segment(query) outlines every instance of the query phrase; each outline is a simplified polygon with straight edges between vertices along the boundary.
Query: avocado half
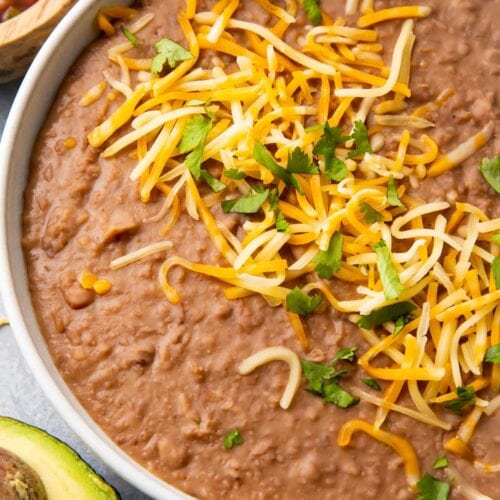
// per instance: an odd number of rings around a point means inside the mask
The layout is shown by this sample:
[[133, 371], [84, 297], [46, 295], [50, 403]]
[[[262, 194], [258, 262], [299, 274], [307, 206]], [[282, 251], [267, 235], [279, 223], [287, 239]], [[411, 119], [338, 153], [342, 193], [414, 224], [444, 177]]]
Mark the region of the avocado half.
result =
[[0, 417], [0, 448], [11, 454], [32, 469], [42, 482], [48, 500], [72, 499], [85, 500], [116, 500], [120, 498], [118, 493], [68, 446], [64, 443], [45, 432], [37, 428], [7, 417]]

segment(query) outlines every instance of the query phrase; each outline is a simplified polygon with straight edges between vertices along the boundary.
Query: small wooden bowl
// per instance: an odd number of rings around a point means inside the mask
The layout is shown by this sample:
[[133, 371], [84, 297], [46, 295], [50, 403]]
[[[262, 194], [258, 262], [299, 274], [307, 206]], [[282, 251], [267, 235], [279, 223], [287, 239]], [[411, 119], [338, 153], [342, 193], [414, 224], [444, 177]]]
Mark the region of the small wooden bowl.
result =
[[35, 4], [23, 12], [9, 20], [0, 23], [0, 84], [22, 76], [32, 61], [38, 50], [55, 26], [76, 0], [38, 0]]

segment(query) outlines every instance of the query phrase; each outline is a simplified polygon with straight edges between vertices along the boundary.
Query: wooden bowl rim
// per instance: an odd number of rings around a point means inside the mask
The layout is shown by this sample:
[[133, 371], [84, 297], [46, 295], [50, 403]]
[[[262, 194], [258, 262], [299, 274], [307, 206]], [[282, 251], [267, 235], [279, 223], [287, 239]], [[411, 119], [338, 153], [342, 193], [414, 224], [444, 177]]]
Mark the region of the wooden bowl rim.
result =
[[67, 8], [70, 4], [75, 3], [75, 0], [39, 0], [34, 4], [14, 17], [6, 21], [0, 23], [0, 49], [12, 43], [22, 39], [49, 22], [54, 18], [59, 15], [61, 11]]

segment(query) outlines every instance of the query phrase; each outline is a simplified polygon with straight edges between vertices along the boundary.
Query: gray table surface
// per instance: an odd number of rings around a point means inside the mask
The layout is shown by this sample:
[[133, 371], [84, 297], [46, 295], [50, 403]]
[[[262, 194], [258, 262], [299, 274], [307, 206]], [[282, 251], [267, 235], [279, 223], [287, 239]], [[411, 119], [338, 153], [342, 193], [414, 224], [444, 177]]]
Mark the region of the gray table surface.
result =
[[[148, 498], [111, 471], [98, 459], [92, 453], [65, 423], [46, 398], [25, 363], [17, 346], [10, 327], [6, 326], [0, 329], [0, 414], [18, 419], [41, 428], [67, 443], [74, 449], [101, 475], [118, 490], [124, 500], [144, 500]], [[0, 136], [3, 131], [8, 112], [20, 82], [14, 82], [9, 84], [0, 85]], [[0, 297], [0, 316], [7, 316], [3, 303]]]

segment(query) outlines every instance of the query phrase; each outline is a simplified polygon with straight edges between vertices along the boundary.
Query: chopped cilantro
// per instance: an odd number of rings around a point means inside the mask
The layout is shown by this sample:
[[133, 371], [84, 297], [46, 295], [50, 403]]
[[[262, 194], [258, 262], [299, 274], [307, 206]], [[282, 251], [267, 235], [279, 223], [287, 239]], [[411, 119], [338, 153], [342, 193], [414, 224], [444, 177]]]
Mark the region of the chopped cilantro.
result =
[[364, 383], [368, 386], [378, 391], [381, 391], [381, 387], [377, 381], [375, 379], [371, 378], [366, 378], [368, 379], [362, 379], [363, 384]]
[[238, 429], [236, 428], [232, 430], [229, 433], [224, 436], [223, 441], [224, 447], [227, 449], [232, 449], [234, 446], [243, 444], [243, 438]]
[[417, 500], [447, 500], [449, 495], [450, 487], [449, 483], [440, 481], [436, 479], [432, 476], [427, 473], [417, 482], [417, 489], [418, 495]]
[[491, 241], [496, 244], [500, 245], [500, 232], [498, 233], [497, 233], [491, 237]]
[[356, 404], [360, 401], [353, 396], [339, 385], [338, 383], [333, 383], [331, 382], [324, 385], [324, 395], [323, 399], [324, 403], [330, 403], [334, 404], [339, 407], [344, 409]]
[[325, 123], [322, 127], [323, 131], [323, 135], [318, 142], [315, 147], [314, 154], [320, 154], [326, 150], [335, 150], [339, 146], [343, 144], [349, 140], [350, 136], [344, 136], [341, 129], [337, 127], [330, 127], [328, 123]]
[[208, 171], [204, 169], [201, 169], [200, 174], [201, 172], [201, 175], [208, 185], [213, 191], [217, 193], [223, 191], [227, 186], [218, 179], [215, 177]]
[[306, 360], [302, 360], [302, 364], [304, 375], [309, 385], [306, 389], [315, 395], [323, 397], [324, 403], [330, 403], [342, 408], [346, 408], [357, 404], [359, 400], [355, 398], [339, 385], [338, 381], [340, 377], [346, 373], [346, 370], [336, 371], [336, 369], [330, 365], [324, 365]]
[[405, 325], [409, 323], [414, 317], [413, 315], [409, 314], [404, 314], [406, 315], [399, 316], [395, 321], [395, 326], [393, 331], [393, 335], [397, 335], [400, 331], [401, 332]]
[[401, 201], [398, 195], [396, 186], [393, 175], [390, 175], [389, 177], [387, 189], [387, 201], [390, 206], [397, 207], [405, 207], [405, 206]]
[[194, 150], [198, 145], [206, 140], [206, 137], [210, 131], [211, 127], [211, 122], [201, 114], [190, 119], [186, 122], [178, 149], [181, 154]]
[[356, 354], [355, 354], [358, 348], [357, 346], [352, 346], [354, 347], [343, 348], [338, 351], [333, 358], [330, 363], [330, 365], [332, 365], [341, 360], [352, 362], [356, 359]]
[[205, 142], [205, 141], [201, 144], [188, 155], [185, 160], [186, 165], [189, 169], [193, 176], [198, 180], [201, 175], [201, 166], [204, 147]]
[[339, 182], [347, 177], [349, 173], [349, 171], [344, 161], [339, 158], [335, 157], [325, 157], [325, 174], [332, 180]]
[[308, 315], [314, 312], [320, 304], [322, 300], [322, 296], [318, 294], [312, 296], [306, 295], [299, 287], [295, 287], [293, 291], [289, 292], [286, 298], [286, 306], [288, 311], [301, 315]]
[[448, 467], [449, 463], [449, 462], [446, 456], [440, 456], [442, 457], [438, 457], [433, 463], [433, 469], [440, 469]]
[[497, 343], [488, 348], [486, 352], [484, 360], [489, 363], [500, 364], [500, 343]]
[[389, 300], [395, 299], [403, 292], [404, 288], [401, 282], [398, 274], [393, 264], [391, 254], [384, 240], [380, 240], [373, 248], [376, 254], [376, 259], [377, 267], [383, 287], [385, 297]]
[[207, 138], [212, 126], [212, 121], [200, 115], [187, 121], [179, 146], [179, 151], [181, 154], [191, 151], [184, 161], [193, 175], [198, 181], [201, 175], [201, 166], [204, 149]]
[[235, 168], [230, 168], [232, 169], [224, 170], [223, 174], [228, 178], [235, 180], [240, 180], [244, 178], [245, 177], [245, 173]]
[[369, 330], [386, 322], [395, 320], [398, 321], [398, 318], [406, 316], [410, 312], [416, 309], [416, 307], [412, 302], [406, 301], [392, 304], [373, 311], [370, 314], [363, 316], [358, 320], [357, 325], [365, 329]]
[[151, 66], [151, 73], [158, 76], [164, 69], [165, 65], [167, 62], [170, 68], [174, 68], [180, 62], [187, 60], [192, 59], [193, 55], [183, 47], [175, 42], [167, 38], [164, 38], [154, 44], [154, 47], [158, 54], [153, 58]]
[[257, 213], [262, 205], [267, 199], [269, 192], [267, 189], [260, 193], [250, 192], [248, 194], [241, 198], [230, 200], [222, 200], [221, 205], [224, 213], [229, 213], [252, 214]]
[[366, 153], [371, 153], [372, 149], [369, 141], [367, 128], [363, 122], [359, 120], [355, 122], [353, 131], [351, 137], [354, 141], [355, 149], [348, 153], [348, 158], [353, 158], [364, 155]]
[[337, 146], [344, 144], [350, 137], [342, 135], [342, 129], [335, 127], [330, 127], [327, 122], [323, 127], [323, 135], [313, 149], [313, 154], [317, 156], [323, 156], [325, 164], [325, 174], [332, 180], [339, 182], [347, 177], [349, 170], [343, 161], [335, 156], [335, 153]]
[[304, 375], [309, 385], [308, 390], [321, 395], [323, 391], [323, 385], [327, 380], [331, 380], [337, 376], [337, 372], [335, 368], [329, 365], [325, 365], [306, 360], [301, 360]]
[[303, 194], [303, 191], [298, 181], [295, 176], [277, 163], [264, 145], [258, 141], [256, 141], [254, 147], [253, 158], [259, 163], [267, 168], [277, 178], [283, 181], [288, 187], [293, 186], [299, 193]]
[[136, 35], [126, 28], [127, 27], [122, 26], [121, 29], [122, 32], [125, 36], [135, 48], [136, 47], [138, 46], [138, 40]]
[[484, 178], [491, 187], [500, 195], [500, 156], [496, 156], [492, 159], [484, 158], [483, 159], [479, 168]]
[[333, 274], [338, 272], [340, 270], [342, 258], [343, 238], [342, 232], [335, 232], [330, 241], [328, 249], [325, 251], [319, 251], [317, 255], [313, 259], [313, 261], [316, 265], [314, 269], [320, 278], [327, 279], [331, 278]]
[[277, 209], [279, 204], [279, 193], [278, 188], [274, 188], [269, 191], [268, 199], [270, 206], [270, 210], [273, 211]]
[[458, 398], [446, 404], [445, 407], [449, 409], [459, 415], [462, 415], [462, 411], [465, 406], [472, 404], [475, 400], [475, 390], [471, 387], [457, 387], [456, 392]]
[[495, 257], [492, 263], [492, 264], [491, 268], [495, 284], [497, 290], [500, 290], [500, 257]]
[[282, 212], [278, 210], [276, 214], [276, 230], [279, 232], [289, 232], [289, 225], [284, 216]]
[[381, 214], [374, 209], [370, 204], [362, 200], [359, 204], [360, 213], [361, 212], [366, 223], [370, 225], [383, 219]]
[[307, 154], [302, 151], [299, 147], [296, 147], [288, 158], [287, 169], [290, 172], [300, 174], [319, 174], [319, 170], [317, 166], [311, 161]]
[[310, 21], [316, 26], [320, 25], [322, 22], [322, 13], [319, 4], [320, 0], [302, 0], [303, 7], [306, 14]]

